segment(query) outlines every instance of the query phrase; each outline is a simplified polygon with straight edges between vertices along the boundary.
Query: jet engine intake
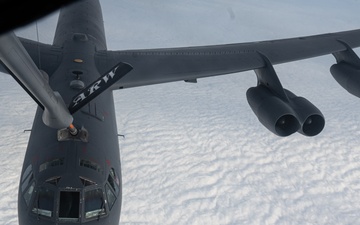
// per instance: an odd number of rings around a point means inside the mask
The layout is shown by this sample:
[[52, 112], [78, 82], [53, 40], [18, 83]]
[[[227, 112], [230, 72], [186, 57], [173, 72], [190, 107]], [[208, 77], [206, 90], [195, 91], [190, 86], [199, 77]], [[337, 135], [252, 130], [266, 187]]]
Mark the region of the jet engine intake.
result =
[[340, 62], [331, 66], [330, 71], [335, 80], [345, 89], [350, 93], [355, 96], [360, 98], [360, 69], [352, 65], [345, 62]]
[[269, 130], [275, 134], [283, 137], [288, 136], [296, 132], [300, 127], [300, 125], [292, 108], [286, 103], [279, 98], [274, 95], [269, 89], [262, 85], [259, 85], [256, 87], [249, 88], [246, 94], [247, 96], [247, 100], [251, 108], [261, 123]]
[[320, 133], [323, 129], [325, 125], [325, 120], [323, 115], [320, 110], [309, 101], [306, 99], [302, 97], [297, 96], [288, 90], [284, 89], [285, 92], [289, 99], [290, 104], [294, 111], [296, 112], [297, 118], [300, 124], [300, 129], [297, 131], [300, 133], [307, 136], [314, 136]]
[[318, 134], [323, 130], [325, 123], [324, 117], [320, 110], [305, 98], [297, 96], [288, 90], [284, 89], [287, 99], [282, 99], [274, 94], [270, 89], [263, 85], [257, 85], [259, 86], [248, 89], [247, 96], [248, 103], [259, 120], [265, 127], [278, 136], [289, 136], [297, 131], [302, 134], [308, 136], [314, 136]]

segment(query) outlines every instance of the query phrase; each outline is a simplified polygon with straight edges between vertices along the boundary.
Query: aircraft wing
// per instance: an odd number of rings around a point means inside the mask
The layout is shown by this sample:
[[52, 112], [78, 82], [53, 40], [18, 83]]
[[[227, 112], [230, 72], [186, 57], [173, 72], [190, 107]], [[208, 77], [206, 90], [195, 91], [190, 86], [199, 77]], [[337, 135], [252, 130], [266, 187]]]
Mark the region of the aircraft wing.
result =
[[350, 31], [303, 37], [287, 39], [247, 43], [196, 47], [174, 48], [145, 50], [113, 51], [99, 51], [96, 56], [96, 63], [101, 74], [119, 62], [129, 63], [133, 68], [133, 71], [124, 77], [115, 84], [112, 88], [127, 88], [182, 80], [192, 82], [196, 82], [197, 78], [226, 74], [262, 68], [266, 66], [267, 59], [272, 64], [278, 64], [345, 51], [348, 47], [353, 48], [360, 46], [360, 29]]
[[[39, 69], [44, 71], [50, 75], [54, 73], [61, 61], [62, 55], [62, 51], [61, 48], [52, 45], [46, 44], [23, 38], [19, 37], [19, 39], [31, 58]], [[6, 67], [1, 63], [0, 64], [0, 72], [7, 73], [9, 73]]]

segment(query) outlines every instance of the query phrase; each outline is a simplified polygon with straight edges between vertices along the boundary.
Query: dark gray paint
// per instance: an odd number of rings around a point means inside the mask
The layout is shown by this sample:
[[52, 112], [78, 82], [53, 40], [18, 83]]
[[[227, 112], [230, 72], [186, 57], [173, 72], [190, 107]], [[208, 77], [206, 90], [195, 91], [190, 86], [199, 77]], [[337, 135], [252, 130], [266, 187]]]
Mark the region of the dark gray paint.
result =
[[119, 61], [128, 63], [134, 67], [132, 74], [123, 78], [114, 88], [122, 88], [135, 87], [145, 85], [192, 79], [245, 71], [260, 68], [266, 66], [261, 55], [265, 55], [269, 59], [272, 64], [279, 64], [323, 55], [345, 50], [347, 48], [343, 43], [347, 43], [352, 48], [360, 46], [360, 30], [359, 30], [305, 37], [280, 40], [259, 42], [210, 46], [182, 48], [147, 50], [111, 51], [97, 51], [96, 56], [97, 66], [101, 72], [110, 65], [114, 64]]
[[[29, 206], [26, 205], [21, 188], [19, 188], [18, 207], [19, 224], [31, 225], [36, 224], [53, 224], [62, 222], [58, 218], [59, 197], [61, 191], [80, 191], [82, 200], [84, 196], [84, 189], [93, 189], [99, 187], [104, 189], [111, 167], [115, 170], [121, 185], [121, 173], [119, 149], [113, 97], [112, 91], [107, 90], [73, 115], [74, 119], [74, 125], [79, 128], [84, 127], [88, 131], [89, 137], [87, 143], [76, 140], [60, 142], [57, 139], [57, 130], [46, 126], [42, 121], [42, 108], [37, 110], [23, 166], [23, 173], [31, 163], [36, 184], [35, 190], [45, 186], [55, 191], [56, 199], [51, 218], [35, 214], [32, 209], [37, 203], [35, 199], [37, 193], [34, 193]], [[81, 79], [86, 85], [90, 84], [101, 75], [96, 68], [94, 58], [97, 49], [103, 49], [106, 45], [103, 30], [103, 23], [99, 1], [90, 0], [77, 3], [72, 7], [63, 10], [60, 15], [53, 46], [42, 45], [42, 52], [48, 54], [56, 59], [50, 67], [42, 67], [49, 75], [49, 83], [53, 90], [59, 92], [67, 105], [79, 90], [71, 89], [69, 84], [75, 77], [72, 71], [82, 71]], [[85, 219], [84, 214], [81, 209], [81, 217], [79, 222], [91, 224], [119, 224], [121, 204], [121, 187], [115, 203], [110, 212], [108, 205], [105, 206], [108, 213], [104, 216], [96, 217], [89, 221]], [[40, 172], [40, 164], [64, 157], [63, 165], [51, 167]], [[22, 39], [22, 40], [36, 63], [37, 57], [37, 47], [30, 41]], [[80, 166], [80, 160], [87, 160], [96, 164], [100, 171]], [[80, 176], [90, 180], [97, 184], [85, 188], [81, 181]], [[94, 15], [79, 23], [71, 23], [74, 19], [78, 20], [78, 15]], [[61, 178], [56, 186], [45, 182], [50, 178], [59, 176]], [[80, 41], [74, 33], [85, 33], [88, 38]], [[41, 64], [46, 64], [47, 59], [41, 55]], [[82, 59], [84, 63], [76, 63], [73, 59]]]
[[[75, 79], [74, 71], [81, 72], [80, 78], [87, 86], [120, 62], [129, 63], [134, 69], [114, 85], [111, 89], [134, 87], [182, 80], [193, 81], [199, 78], [263, 68], [266, 73], [267, 64], [264, 57], [272, 64], [282, 63], [344, 51], [348, 49], [360, 46], [360, 30], [351, 31], [307, 37], [261, 42], [198, 47], [143, 50], [108, 51], [106, 47], [105, 36], [99, 0], [85, 0], [62, 10], [60, 14], [53, 45], [40, 44], [26, 39], [20, 39], [25, 48], [39, 69], [44, 70], [49, 76], [50, 85], [53, 90], [59, 92], [68, 106], [78, 91], [69, 87], [70, 82]], [[55, 224], [59, 222], [58, 215], [59, 196], [61, 191], [78, 191], [83, 202], [84, 190], [99, 187], [104, 189], [111, 167], [116, 171], [120, 184], [120, 191], [116, 202], [111, 211], [106, 204], [107, 214], [91, 221], [86, 221], [82, 210], [79, 222], [91, 224], [118, 224], [121, 210], [121, 170], [113, 96], [112, 90], [107, 90], [74, 114], [74, 124], [79, 128], [84, 127], [88, 132], [88, 142], [82, 142], [78, 140], [62, 141], [57, 141], [57, 130], [44, 125], [41, 118], [43, 110], [38, 107], [24, 161], [19, 188], [18, 204], [19, 224], [31, 225], [36, 224]], [[56, 197], [53, 208], [53, 216], [49, 218], [33, 213], [32, 208], [36, 203], [35, 199], [38, 192], [34, 192], [31, 199], [25, 201], [24, 194], [28, 189], [30, 185], [24, 185], [26, 172], [30, 164], [36, 184], [35, 191], [42, 187], [48, 187], [54, 191]], [[62, 165], [53, 166], [41, 172], [39, 166], [57, 159], [63, 159]], [[80, 160], [90, 160], [98, 166], [99, 171], [80, 166]], [[97, 184], [84, 187], [79, 178], [80, 176], [91, 180]], [[46, 182], [49, 178], [62, 177], [57, 184], [50, 184]], [[84, 63], [76, 63], [73, 59], [81, 59]], [[336, 71], [341, 76], [346, 76], [343, 71]], [[6, 68], [0, 67], [0, 71], [7, 72]], [[285, 91], [287, 96], [291, 92]]]

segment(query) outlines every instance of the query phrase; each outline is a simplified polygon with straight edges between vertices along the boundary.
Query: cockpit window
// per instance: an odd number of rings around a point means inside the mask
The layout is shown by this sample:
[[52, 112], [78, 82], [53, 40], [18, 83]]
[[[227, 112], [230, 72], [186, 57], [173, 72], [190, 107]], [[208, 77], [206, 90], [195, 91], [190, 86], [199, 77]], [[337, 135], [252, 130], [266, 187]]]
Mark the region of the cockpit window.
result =
[[60, 194], [59, 216], [59, 219], [62, 221], [76, 222], [79, 221], [80, 199], [80, 192], [76, 191], [61, 191]]
[[108, 182], [115, 192], [116, 194], [117, 195], [119, 191], [119, 180], [116, 175], [115, 171], [112, 167], [110, 170], [110, 173], [108, 177]]
[[39, 166], [39, 172], [41, 172], [51, 167], [53, 167], [60, 166], [64, 164], [64, 158], [56, 158], [58, 159], [54, 159], [50, 161], [43, 163]]
[[49, 189], [45, 187], [41, 187], [38, 192], [38, 195], [36, 200], [34, 204], [34, 207], [32, 211], [33, 212], [38, 215], [41, 215], [47, 217], [51, 217], [53, 216], [54, 200], [54, 191], [50, 190]]
[[79, 176], [81, 177], [79, 177], [82, 183], [85, 187], [87, 186], [96, 185], [96, 182], [90, 180], [86, 178]]
[[[82, 190], [78, 189], [64, 190], [56, 191], [57, 189], [51, 183], [56, 180], [61, 179], [61, 177], [53, 177], [41, 187], [35, 188], [35, 181], [32, 181], [28, 188], [25, 191], [23, 195], [25, 199], [26, 205], [33, 205], [32, 212], [34, 213], [41, 219], [40, 217], [54, 218], [61, 223], [77, 223], [85, 219], [86, 221], [95, 220], [99, 220], [101, 216], [106, 215], [108, 210], [104, 194], [105, 189], [110, 202], [110, 207], [112, 207], [116, 199], [116, 197], [108, 183], [104, 189], [92, 185]], [[30, 203], [33, 194], [35, 196], [32, 201], [34, 203]]]
[[102, 171], [100, 166], [96, 163], [89, 160], [81, 159], [79, 165], [80, 163], [80, 166], [88, 168], [94, 170], [98, 172], [101, 172]]
[[111, 210], [117, 198], [117, 196], [119, 192], [119, 180], [115, 172], [114, 168], [111, 168], [110, 171], [108, 178], [108, 181], [105, 187], [105, 190], [109, 206], [110, 210]]
[[24, 199], [25, 201], [27, 206], [29, 206], [30, 201], [33, 193], [34, 192], [35, 182], [33, 181], [30, 186], [26, 191], [24, 194]]
[[116, 197], [113, 191], [109, 186], [110, 185], [106, 184], [105, 189], [107, 197], [108, 203], [110, 210], [111, 210], [117, 198]]
[[29, 206], [34, 190], [35, 185], [34, 176], [32, 170], [32, 165], [30, 164], [25, 170], [22, 177], [21, 182], [21, 190], [23, 194], [24, 199], [27, 206]]
[[23, 174], [21, 182], [22, 182], [21, 187], [22, 192], [26, 191], [25, 190], [31, 182], [33, 179], [33, 177], [32, 168], [31, 163], [26, 169]]
[[85, 192], [84, 200], [85, 218], [88, 219], [101, 216], [106, 214], [105, 209], [103, 194], [101, 189], [93, 189], [95, 190], [90, 190]]
[[22, 181], [22, 183], [32, 171], [32, 165], [30, 164], [26, 169], [23, 174]]
[[60, 176], [55, 176], [57, 177], [53, 177], [46, 180], [46, 183], [53, 184], [51, 185], [57, 186], [61, 178]]

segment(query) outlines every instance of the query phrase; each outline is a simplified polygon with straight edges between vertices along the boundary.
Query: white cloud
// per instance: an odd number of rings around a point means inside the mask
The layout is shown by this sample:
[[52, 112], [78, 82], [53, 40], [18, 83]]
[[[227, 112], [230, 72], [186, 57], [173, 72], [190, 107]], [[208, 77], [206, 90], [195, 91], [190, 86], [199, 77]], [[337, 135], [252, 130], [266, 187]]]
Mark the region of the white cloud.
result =
[[[270, 133], [257, 121], [246, 101], [245, 96], [246, 89], [256, 84], [255, 75], [252, 71], [233, 75], [199, 80], [199, 84], [174, 83], [117, 91], [115, 95], [119, 133], [127, 135], [125, 139], [120, 139], [123, 177], [123, 202], [121, 224], [353, 224], [360, 223], [360, 197], [359, 193], [360, 163], [358, 99], [348, 94], [332, 79], [328, 69], [334, 61], [331, 56], [319, 58], [275, 66], [284, 86], [309, 99], [321, 109], [327, 119], [325, 130], [318, 137], [310, 138], [297, 134], [287, 138], [279, 138]], [[108, 0], [102, 1], [109, 49], [147, 48], [215, 44], [300, 36], [358, 28], [360, 2], [351, 0], [311, 1], [221, 1], [217, 0], [171, 1]], [[35, 105], [9, 76], [1, 76], [0, 118], [2, 122], [0, 144], [2, 176], [1, 188], [0, 224], [17, 224], [16, 211], [17, 187], [28, 134], [23, 134], [21, 130], [30, 128], [35, 109]], [[39, 23], [42, 38], [51, 43], [54, 23]], [[18, 32], [31, 36], [32, 28]]]

